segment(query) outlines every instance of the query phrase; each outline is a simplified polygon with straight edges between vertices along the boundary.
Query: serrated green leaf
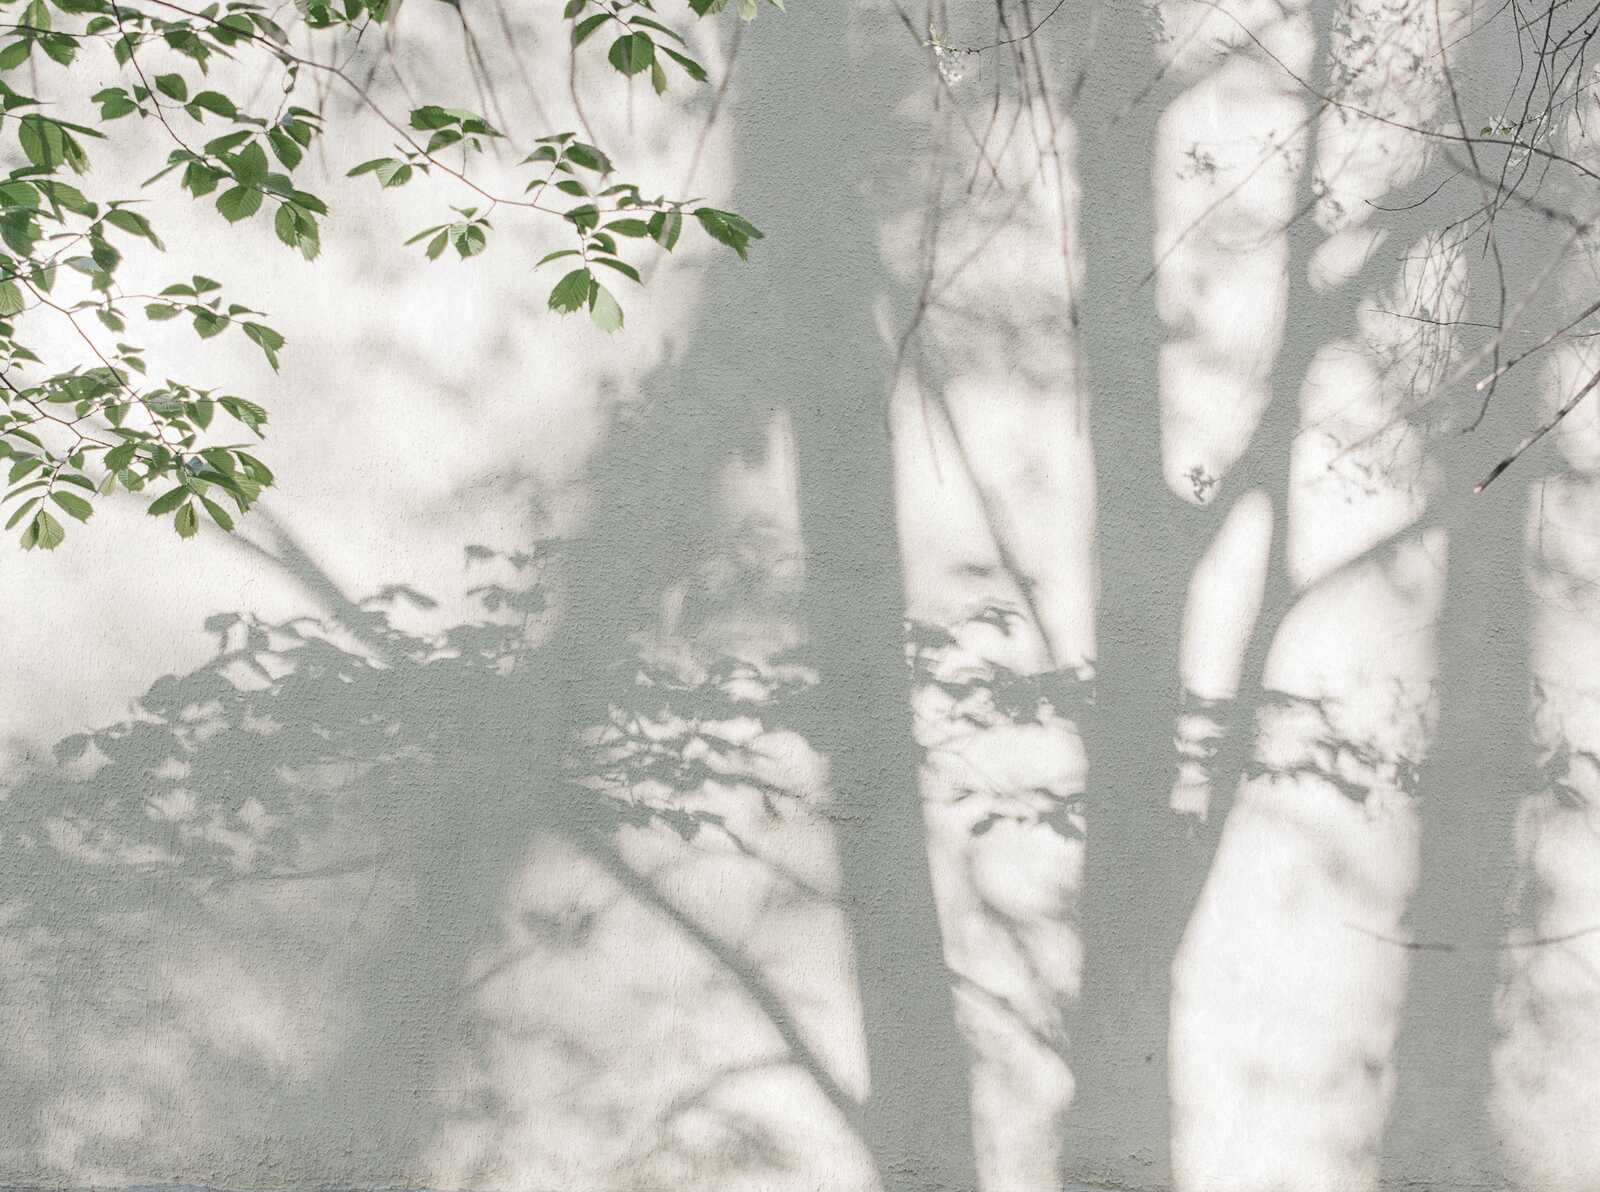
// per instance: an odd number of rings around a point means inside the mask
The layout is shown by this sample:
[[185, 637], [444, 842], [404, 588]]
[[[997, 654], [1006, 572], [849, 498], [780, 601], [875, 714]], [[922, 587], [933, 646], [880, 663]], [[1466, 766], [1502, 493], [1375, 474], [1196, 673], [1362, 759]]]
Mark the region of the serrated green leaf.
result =
[[57, 491], [50, 494], [52, 500], [68, 514], [78, 520], [86, 523], [94, 512], [93, 507], [89, 501], [72, 493]]
[[274, 154], [286, 168], [293, 170], [303, 158], [303, 150], [296, 140], [281, 128], [275, 127], [268, 132], [268, 139]]
[[594, 146], [581, 142], [573, 142], [566, 147], [565, 159], [584, 168], [604, 174], [612, 171], [614, 165], [606, 154]]
[[705, 231], [714, 239], [733, 249], [745, 261], [750, 240], [764, 238], [762, 233], [746, 220], [736, 214], [707, 207], [696, 208], [693, 213]]
[[693, 79], [697, 82], [706, 82], [708, 78], [707, 73], [698, 61], [684, 54], [662, 45], [659, 49], [678, 65]]
[[607, 56], [612, 66], [626, 76], [632, 76], [650, 67], [654, 60], [654, 42], [646, 33], [631, 33], [619, 37], [612, 45]]
[[21, 543], [24, 549], [32, 549], [36, 546], [46, 550], [53, 550], [63, 542], [65, 537], [64, 528], [48, 512], [40, 509], [22, 535]]
[[226, 317], [201, 306], [191, 306], [187, 309], [193, 316], [193, 329], [202, 338], [211, 338], [226, 329], [229, 321]]
[[236, 153], [225, 155], [224, 159], [234, 176], [241, 185], [255, 187], [266, 181], [270, 167], [266, 151], [258, 141], [252, 141]]
[[641, 278], [637, 270], [629, 264], [613, 258], [601, 256], [593, 258], [593, 263], [607, 266], [621, 273], [637, 283], [641, 283]]
[[262, 193], [258, 189], [241, 185], [232, 188], [222, 193], [216, 201], [216, 209], [232, 224], [250, 217], [262, 206]]
[[285, 338], [275, 330], [262, 324], [250, 322], [243, 324], [243, 329], [247, 337], [260, 346], [270, 366], [276, 371], [279, 366], [277, 352], [284, 346]]
[[592, 289], [590, 304], [591, 319], [595, 325], [608, 334], [612, 333], [622, 328], [624, 320], [623, 311], [612, 294], [603, 285], [595, 284]]
[[549, 309], [563, 315], [574, 313], [588, 302], [592, 276], [587, 268], [581, 268], [570, 272], [561, 278], [552, 289], [548, 301]]
[[597, 13], [576, 24], [572, 32], [572, 44], [575, 48], [580, 45], [602, 25], [611, 18], [605, 13]]
[[150, 516], [162, 516], [178, 507], [190, 495], [187, 487], [181, 485], [157, 497], [146, 510]]
[[231, 533], [234, 529], [234, 524], [232, 519], [223, 508], [209, 498], [202, 496], [200, 500], [213, 520], [220, 527], [225, 531]]
[[7, 521], [4, 528], [8, 531], [12, 529], [40, 504], [42, 497], [35, 497], [24, 502], [13, 512]]

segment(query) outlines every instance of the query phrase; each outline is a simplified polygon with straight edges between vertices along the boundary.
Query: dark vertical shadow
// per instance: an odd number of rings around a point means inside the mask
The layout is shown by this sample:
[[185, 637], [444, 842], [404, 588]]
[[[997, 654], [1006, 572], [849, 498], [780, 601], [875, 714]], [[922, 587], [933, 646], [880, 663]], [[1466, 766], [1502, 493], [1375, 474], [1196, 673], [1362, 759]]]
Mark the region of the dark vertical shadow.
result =
[[1083, 728], [1089, 771], [1085, 802], [1086, 839], [1078, 922], [1085, 960], [1069, 1044], [1075, 1090], [1067, 1124], [1067, 1175], [1090, 1184], [1153, 1190], [1169, 1186], [1168, 1021], [1171, 964], [1182, 930], [1177, 895], [1190, 881], [1188, 827], [1167, 806], [1179, 763], [1173, 742], [1180, 701], [1178, 658], [1186, 585], [1204, 544], [1207, 515], [1170, 494], [1162, 478], [1157, 354], [1164, 335], [1151, 291], [1138, 283], [1154, 263], [1153, 146], [1157, 119], [1171, 90], [1164, 85], [1139, 94], [1155, 71], [1153, 14], [1144, 3], [1103, 5], [1095, 57], [1074, 116], [1081, 139], [1078, 154], [1087, 278], [1081, 301], [1081, 334], [1088, 365], [1097, 490], [1098, 615], [1093, 712]]
[[[1513, 479], [1475, 496], [1473, 486], [1519, 436], [1535, 404], [1526, 372], [1509, 376], [1484, 421], [1470, 437], [1452, 433], [1440, 443], [1443, 473], [1433, 521], [1448, 532], [1448, 578], [1437, 630], [1439, 718], [1435, 743], [1420, 773], [1418, 788], [1420, 847], [1418, 885], [1405, 917], [1411, 949], [1405, 1005], [1393, 1057], [1397, 1081], [1383, 1145], [1383, 1171], [1401, 1187], [1503, 1189], [1507, 1176], [1499, 1133], [1492, 1116], [1493, 1062], [1500, 1035], [1495, 1016], [1514, 877], [1514, 826], [1521, 798], [1539, 788], [1531, 745], [1531, 686], [1525, 558], [1525, 489]], [[1494, 318], [1484, 291], [1493, 284], [1487, 263], [1475, 268], [1467, 318]], [[1453, 395], [1462, 407], [1458, 426], [1472, 417], [1475, 394]]]
[[1418, 790], [1420, 845], [1419, 884], [1405, 916], [1411, 949], [1406, 999], [1393, 1059], [1398, 1079], [1384, 1140], [1383, 1171], [1399, 1187], [1448, 1189], [1507, 1187], [1502, 1145], [1491, 1111], [1494, 1054], [1500, 1037], [1495, 1017], [1514, 872], [1513, 829], [1520, 800], [1538, 787], [1529, 738], [1530, 682], [1524, 559], [1524, 504], [1522, 487], [1509, 483], [1473, 496], [1472, 485], [1494, 461], [1494, 445], [1515, 439], [1519, 415], [1532, 407], [1511, 385], [1501, 392], [1508, 416], [1485, 422], [1475, 439], [1453, 441], [1436, 519], [1449, 533], [1448, 582], [1438, 630], [1440, 716], [1435, 744], [1421, 772]]
[[[1139, 284], [1153, 266], [1155, 125], [1176, 87], [1166, 81], [1151, 87], [1156, 47], [1142, 6], [1111, 5], [1106, 11], [1099, 55], [1074, 115], [1084, 139], [1079, 152], [1087, 271], [1082, 333], [1089, 364], [1098, 496], [1097, 546], [1101, 565], [1094, 713], [1088, 723], [1088, 832], [1079, 921], [1086, 960], [1071, 1049], [1075, 1089], [1069, 1124], [1067, 1172], [1085, 1182], [1153, 1189], [1171, 1187], [1170, 1026], [1173, 964], [1209, 873], [1236, 790], [1251, 768], [1268, 651], [1295, 598], [1285, 565], [1289, 464], [1300, 417], [1300, 391], [1320, 347], [1354, 321], [1354, 303], [1377, 263], [1336, 289], [1317, 290], [1308, 283], [1307, 264], [1322, 234], [1310, 217], [1316, 195], [1315, 110], [1309, 100], [1288, 237], [1286, 312], [1280, 347], [1272, 361], [1271, 398], [1244, 453], [1203, 507], [1179, 499], [1162, 480], [1158, 362], [1166, 330], [1157, 314], [1153, 283]], [[1256, 490], [1271, 500], [1273, 524], [1264, 598], [1243, 656], [1237, 697], [1219, 705], [1199, 700], [1180, 686], [1179, 657], [1188, 582], [1235, 501]], [[1194, 711], [1209, 736], [1183, 742], [1183, 756], [1210, 792], [1203, 815], [1174, 809], [1170, 801], [1179, 765], [1178, 720]], [[1330, 5], [1313, 5], [1309, 15], [1317, 82], [1326, 77]]]
[[904, 655], [904, 604], [888, 431], [889, 352], [875, 329], [873, 300], [887, 289], [902, 310], [910, 297], [890, 288], [877, 246], [879, 219], [899, 203], [904, 180], [893, 163], [904, 160], [912, 124], [895, 111], [921, 79], [919, 57], [884, 54], [904, 37], [889, 13], [857, 7], [846, 22], [840, 10], [796, 10], [782, 46], [767, 42], [752, 69], [765, 85], [743, 96], [736, 166], [740, 206], [765, 214], [771, 250], [748, 281], [747, 297], [710, 312], [714, 322], [744, 311], [741, 351], [790, 409], [798, 450], [800, 522], [805, 554], [805, 610], [820, 694], [803, 728], [830, 763], [844, 901], [850, 915], [870, 1081], [863, 1126], [885, 1190], [975, 1188], [966, 1052], [956, 1024], [930, 880], [911, 727], [910, 678]]
[[798, 602], [805, 642], [796, 654], [816, 671], [814, 693], [791, 701], [786, 720], [829, 762], [826, 814], [836, 822], [842, 903], [849, 921], [869, 1084], [864, 1103], [843, 1117], [856, 1126], [887, 1191], [976, 1187], [966, 1047], [957, 1028], [929, 872], [912, 734], [902, 583], [887, 416], [890, 355], [876, 331], [875, 301], [908, 302], [887, 277], [878, 247], [879, 219], [900, 201], [913, 124], [896, 109], [923, 77], [921, 56], [899, 52], [906, 35], [890, 13], [803, 4], [745, 39], [726, 113], [735, 131], [733, 206], [766, 232], [747, 267], [719, 258], [709, 268], [704, 305], [679, 358], [645, 383], [641, 421], [617, 433], [594, 472], [594, 511], [575, 560], [571, 605], [581, 624], [567, 624], [562, 669], [576, 728], [605, 701], [605, 661], [629, 633], [650, 633], [662, 591], [691, 571], [709, 544], [715, 473], [738, 452], [756, 449], [773, 414], [787, 411], [797, 447], [803, 580]]
[[[1439, 719], [1434, 745], [1418, 777], [1420, 847], [1418, 884], [1405, 916], [1410, 951], [1406, 997], [1393, 1056], [1396, 1084], [1383, 1142], [1382, 1176], [1399, 1188], [1505, 1190], [1512, 1181], [1493, 1108], [1495, 1055], [1502, 1036], [1497, 1013], [1516, 870], [1513, 832], [1522, 799], [1542, 787], [1533, 754], [1525, 477], [1509, 476], [1479, 495], [1472, 490], [1538, 415], [1537, 369], [1529, 366], [1507, 375], [1475, 431], [1457, 433], [1477, 416], [1480, 398], [1466, 381], [1449, 395], [1452, 430], [1438, 443], [1443, 474], [1432, 517], [1448, 534], [1448, 578], [1437, 630]], [[1528, 284], [1524, 269], [1548, 253], [1550, 225], [1508, 206], [1496, 214], [1497, 234], [1514, 294]], [[1464, 48], [1456, 84], [1471, 94], [1519, 69], [1507, 28], [1478, 30]], [[1479, 236], [1468, 247], [1471, 269], [1465, 319], [1494, 323], [1497, 303], [1494, 265]], [[1553, 326], [1551, 286], [1521, 316], [1526, 328]]]

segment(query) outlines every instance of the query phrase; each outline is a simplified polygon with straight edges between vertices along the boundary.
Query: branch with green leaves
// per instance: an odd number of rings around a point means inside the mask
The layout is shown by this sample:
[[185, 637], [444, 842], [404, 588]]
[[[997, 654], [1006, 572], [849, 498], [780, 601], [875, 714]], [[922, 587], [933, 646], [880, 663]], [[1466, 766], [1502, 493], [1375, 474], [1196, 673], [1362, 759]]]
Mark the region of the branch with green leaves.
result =
[[[142, 332], [152, 323], [183, 320], [200, 341], [236, 332], [276, 371], [286, 339], [262, 313], [198, 272], [162, 288], [127, 280], [129, 247], [142, 264], [169, 249], [133, 193], [86, 194], [79, 179], [91, 175], [91, 154], [110, 147], [122, 158], [165, 154], [143, 187], [174, 175], [181, 190], [216, 209], [228, 226], [268, 218], [279, 241], [309, 262], [317, 260], [330, 205], [300, 178], [311, 148], [329, 132], [320, 104], [296, 102], [304, 78], [324, 76], [355, 97], [361, 111], [397, 136], [392, 154], [349, 169], [394, 189], [427, 176], [468, 193], [467, 203], [406, 241], [423, 244], [427, 259], [476, 257], [489, 247], [492, 214], [529, 213], [553, 220], [567, 240], [529, 268], [568, 258], [572, 266], [551, 290], [547, 306], [561, 315], [585, 309], [603, 332], [623, 327], [622, 304], [600, 279], [614, 274], [644, 284], [634, 249], [672, 250], [688, 222], [743, 257], [761, 233], [743, 217], [687, 199], [645, 195], [634, 183], [617, 181], [611, 157], [569, 131], [541, 137], [525, 148], [530, 177], [520, 195], [497, 195], [473, 175], [474, 157], [506, 137], [479, 113], [428, 102], [397, 115], [340, 64], [369, 28], [392, 17], [392, 0], [303, 0], [290, 28], [254, 0], [229, 0], [194, 9], [172, 0], [0, 0], [0, 143], [13, 142], [23, 162], [0, 177], [0, 465], [6, 476], [0, 511], [24, 548], [56, 548], [67, 536], [62, 518], [88, 522], [99, 500], [120, 489], [148, 496], [150, 515], [169, 518], [179, 536], [194, 537], [205, 519], [228, 532], [275, 478], [250, 449], [269, 421], [262, 405], [190, 378], [151, 377]], [[681, 34], [659, 19], [650, 0], [573, 0], [563, 9], [575, 49], [608, 24], [617, 30], [605, 59], [627, 80], [648, 71], [657, 95], [667, 90], [666, 64], [698, 84], [708, 77]], [[245, 101], [263, 68], [280, 76], [276, 99]], [[297, 26], [330, 44], [323, 55], [297, 49]], [[695, 18], [720, 12], [727, 0], [688, 0]], [[742, 18], [755, 16], [756, 0], [736, 0]], [[92, 88], [108, 61], [118, 79]]]

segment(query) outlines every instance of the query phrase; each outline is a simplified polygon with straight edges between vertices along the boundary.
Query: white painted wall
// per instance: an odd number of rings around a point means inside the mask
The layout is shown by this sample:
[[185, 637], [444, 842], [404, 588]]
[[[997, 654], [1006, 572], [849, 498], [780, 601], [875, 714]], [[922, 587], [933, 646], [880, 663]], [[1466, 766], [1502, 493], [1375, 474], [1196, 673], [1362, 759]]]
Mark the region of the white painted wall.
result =
[[[252, 295], [291, 339], [280, 376], [224, 342], [204, 366], [269, 405], [276, 488], [238, 533], [180, 542], [133, 506], [111, 503], [61, 551], [0, 561], [0, 1055], [0, 1185], [710, 1190], [1119, 1187], [1234, 1192], [1484, 1187], [1589, 1192], [1600, 1184], [1595, 852], [1595, 406], [1567, 421], [1555, 449], [1471, 500], [1467, 483], [1594, 365], [1573, 347], [1471, 439], [1434, 433], [1409, 407], [1450, 347], [1404, 313], [1481, 311], [1481, 266], [1383, 211], [1439, 165], [1419, 139], [1313, 99], [1286, 70], [1413, 122], [1441, 118], [1433, 2], [1332, 4], [1163, 3], [1159, 37], [1141, 46], [1135, 5], [1077, 5], [946, 85], [918, 44], [928, 13], [797, 1], [729, 39], [709, 22], [698, 48], [729, 91], [651, 95], [583, 65], [584, 115], [633, 177], [737, 207], [768, 232], [747, 266], [695, 243], [656, 263], [615, 339], [544, 312], [546, 229], [506, 217], [486, 257], [428, 266], [398, 243], [444, 200], [424, 186], [382, 194], [342, 170], [383, 147], [373, 128], [327, 163], [334, 218], [315, 267], [175, 199], [153, 204], [199, 268]], [[1109, 912], [1088, 885], [1096, 798], [1127, 797], [1141, 731], [1161, 742], [1169, 721], [1189, 753], [1149, 806], [1174, 807], [1206, 842], [1198, 874], [1159, 850], [1126, 857]], [[574, 122], [556, 13], [519, 13], [512, 43], [480, 17], [504, 125], [527, 138]], [[405, 11], [403, 73], [475, 105], [450, 9]], [[1162, 957], [1129, 1004], [1088, 1010], [1097, 957]], [[932, 17], [951, 45], [999, 41], [989, 5], [948, 3]], [[1497, 45], [1460, 51], [1459, 69], [1488, 92], [1511, 62]], [[1194, 885], [1165, 945], [1145, 929], [1172, 911], [1171, 881]], [[1506, 234], [1526, 262], [1548, 251], [1531, 223]], [[1158, 660], [1098, 687], [1103, 657]], [[1162, 1055], [1134, 1055], [1158, 1018]], [[917, 668], [900, 669], [903, 614]], [[1568, 293], [1594, 281], [1575, 259]]]

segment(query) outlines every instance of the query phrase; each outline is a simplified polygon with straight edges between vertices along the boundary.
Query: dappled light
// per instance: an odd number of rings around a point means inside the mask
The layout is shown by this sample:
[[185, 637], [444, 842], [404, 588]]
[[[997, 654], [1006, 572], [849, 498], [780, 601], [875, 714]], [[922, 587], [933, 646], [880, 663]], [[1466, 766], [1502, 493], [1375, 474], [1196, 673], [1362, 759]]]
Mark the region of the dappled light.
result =
[[[1600, 1182], [1600, 408], [1597, 404], [1595, 15], [1559, 5], [1397, 0], [761, 4], [397, 5], [312, 6], [267, 69], [219, 59], [211, 81], [257, 100], [303, 67], [319, 121], [418, 111], [289, 156], [329, 204], [312, 253], [299, 226], [235, 219], [217, 196], [150, 188], [140, 208], [173, 244], [130, 248], [118, 267], [149, 282], [248, 291], [286, 341], [150, 314], [149, 373], [202, 369], [269, 404], [270, 481], [217, 449], [140, 447], [181, 489], [167, 507], [124, 479], [101, 487], [63, 545], [30, 505], [0, 576], [0, 1052], [0, 1185], [746, 1192], [1384, 1192], [1395, 1189], [1591, 1192]], [[30, 457], [27, 437], [104, 415], [10, 388], [5, 466], [39, 505], [80, 462]], [[111, 139], [80, 183], [119, 186], [159, 142]], [[559, 176], [564, 197], [616, 208], [525, 223]], [[70, 318], [28, 342], [45, 357], [94, 343]], [[190, 524], [177, 504], [228, 491], [240, 515]]]

